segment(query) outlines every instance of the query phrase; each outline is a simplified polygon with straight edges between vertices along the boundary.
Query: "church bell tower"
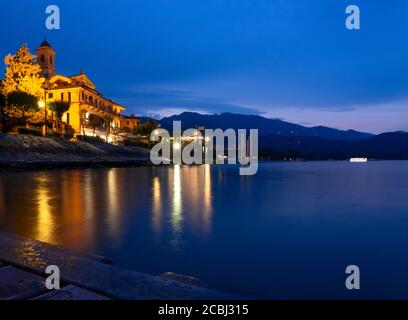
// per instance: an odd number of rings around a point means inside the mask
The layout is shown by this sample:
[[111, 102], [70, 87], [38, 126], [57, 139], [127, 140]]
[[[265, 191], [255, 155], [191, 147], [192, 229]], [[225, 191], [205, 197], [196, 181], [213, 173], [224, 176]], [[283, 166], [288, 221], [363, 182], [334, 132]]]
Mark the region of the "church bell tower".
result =
[[46, 39], [41, 43], [41, 44], [39, 48], [36, 49], [38, 62], [40, 65], [42, 69], [42, 74], [41, 74], [44, 78], [49, 79], [55, 75], [55, 57], [56, 53], [52, 48], [50, 44], [48, 43]]

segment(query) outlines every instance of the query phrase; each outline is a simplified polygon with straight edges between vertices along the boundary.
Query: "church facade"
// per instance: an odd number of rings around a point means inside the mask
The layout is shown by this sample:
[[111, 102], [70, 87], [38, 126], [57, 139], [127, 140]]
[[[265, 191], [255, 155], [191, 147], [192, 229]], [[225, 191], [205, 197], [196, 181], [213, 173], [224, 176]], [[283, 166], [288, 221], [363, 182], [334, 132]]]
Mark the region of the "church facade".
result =
[[[64, 101], [70, 103], [70, 108], [63, 116], [62, 120], [67, 127], [76, 134], [94, 135], [95, 130], [90, 128], [88, 121], [90, 115], [93, 114], [105, 119], [109, 119], [110, 124], [110, 128], [100, 128], [105, 131], [113, 133], [132, 129], [140, 124], [140, 120], [134, 116], [124, 116], [125, 107], [103, 96], [103, 94], [96, 90], [96, 86], [82, 70], [76, 75], [70, 76], [66, 76], [56, 73], [55, 64], [55, 60], [56, 52], [45, 39], [36, 50], [37, 54], [37, 60], [42, 69], [42, 75], [45, 79], [44, 86], [44, 95], [45, 105], [50, 102], [55, 101]], [[49, 112], [47, 116], [51, 116]]]

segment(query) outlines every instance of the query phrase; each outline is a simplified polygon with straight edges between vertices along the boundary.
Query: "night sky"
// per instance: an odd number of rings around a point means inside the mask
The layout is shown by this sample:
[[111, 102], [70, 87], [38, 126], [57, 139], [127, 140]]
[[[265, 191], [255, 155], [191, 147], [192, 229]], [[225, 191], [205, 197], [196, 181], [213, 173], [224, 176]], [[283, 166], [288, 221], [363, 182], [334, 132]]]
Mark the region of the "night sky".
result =
[[[67, 75], [78, 74], [81, 67], [104, 95], [126, 106], [129, 114], [165, 116], [188, 110], [209, 113], [231, 112], [263, 115], [309, 126], [320, 125], [374, 132], [408, 130], [408, 1], [402, 0], [296, 0], [144, 0], [90, 1], [65, 0], [49, 1], [16, 0], [1, 2], [0, 37], [0, 56], [16, 51], [25, 41], [33, 52], [46, 35], [56, 52], [57, 72]], [[351, 31], [345, 28], [345, 7], [350, 4], [358, 4], [361, 10], [361, 30]], [[51, 4], [57, 4], [61, 10], [61, 30], [45, 30], [45, 7]]]

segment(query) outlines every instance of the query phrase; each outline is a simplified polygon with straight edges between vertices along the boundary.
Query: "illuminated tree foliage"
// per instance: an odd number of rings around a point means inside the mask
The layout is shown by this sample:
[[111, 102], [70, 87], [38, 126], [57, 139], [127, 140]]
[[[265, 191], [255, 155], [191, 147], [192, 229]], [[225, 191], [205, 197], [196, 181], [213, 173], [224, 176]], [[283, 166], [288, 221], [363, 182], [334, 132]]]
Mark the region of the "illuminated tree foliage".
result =
[[18, 91], [23, 92], [41, 98], [44, 92], [42, 86], [44, 79], [40, 77], [41, 70], [41, 66], [37, 63], [36, 56], [31, 53], [24, 43], [21, 48], [13, 55], [9, 54], [5, 57], [4, 61], [6, 65], [6, 71], [1, 88], [3, 94], [8, 95], [13, 92]]

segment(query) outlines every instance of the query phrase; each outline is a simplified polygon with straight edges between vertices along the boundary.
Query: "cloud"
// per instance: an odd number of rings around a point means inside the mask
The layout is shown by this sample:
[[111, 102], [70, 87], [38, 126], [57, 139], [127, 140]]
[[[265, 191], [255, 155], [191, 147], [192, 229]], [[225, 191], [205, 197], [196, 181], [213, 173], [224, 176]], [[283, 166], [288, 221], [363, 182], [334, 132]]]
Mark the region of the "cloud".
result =
[[[310, 126], [323, 125], [343, 129], [353, 129], [379, 133], [407, 128], [401, 115], [406, 115], [408, 111], [408, 98], [391, 99], [387, 101], [372, 99], [354, 102], [347, 99], [328, 99], [327, 102], [307, 99], [302, 93], [309, 90], [304, 89], [300, 90], [294, 89], [287, 93], [278, 85], [269, 84], [264, 77], [253, 78], [234, 75], [192, 79], [190, 81], [126, 86], [120, 87], [116, 92], [119, 101], [127, 107], [129, 112], [152, 117], [160, 118], [188, 111], [192, 111], [204, 114], [210, 114], [226, 112], [261, 115], [270, 118], [278, 118], [286, 121]], [[316, 90], [310, 90], [311, 96]], [[281, 98], [286, 95], [286, 99]]]
[[132, 86], [121, 90], [121, 92], [116, 92], [117, 96], [116, 100], [127, 106], [130, 111], [139, 113], [138, 114], [151, 116], [154, 115], [161, 117], [181, 113], [185, 111], [193, 111], [205, 114], [210, 114], [228, 112], [246, 114], [261, 114], [256, 108], [247, 107], [232, 103], [227, 99], [203, 95], [200, 95], [192, 91], [155, 86], [149, 86]]

